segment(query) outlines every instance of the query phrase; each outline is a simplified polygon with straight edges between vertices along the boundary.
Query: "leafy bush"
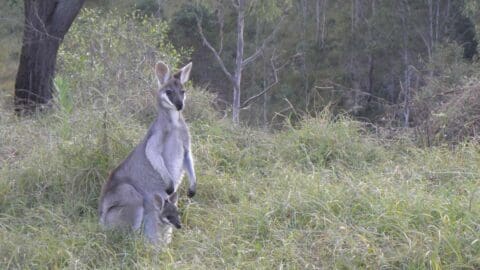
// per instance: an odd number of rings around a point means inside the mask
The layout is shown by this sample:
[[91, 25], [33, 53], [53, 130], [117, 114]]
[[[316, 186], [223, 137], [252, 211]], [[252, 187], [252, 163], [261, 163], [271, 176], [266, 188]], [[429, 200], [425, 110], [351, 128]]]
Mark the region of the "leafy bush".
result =
[[143, 119], [153, 116], [154, 92], [156, 85], [153, 68], [156, 61], [161, 60], [173, 67], [177, 66], [188, 54], [187, 51], [177, 51], [168, 40], [167, 34], [169, 30], [167, 24], [154, 18], [134, 12], [130, 14], [121, 14], [118, 10], [108, 11], [103, 11], [92, 9], [83, 9], [68, 33], [59, 53], [59, 73], [77, 90], [75, 103], [80, 107], [94, 99], [98, 108], [108, 107], [109, 102], [117, 103], [122, 101], [126, 109], [125, 113]]

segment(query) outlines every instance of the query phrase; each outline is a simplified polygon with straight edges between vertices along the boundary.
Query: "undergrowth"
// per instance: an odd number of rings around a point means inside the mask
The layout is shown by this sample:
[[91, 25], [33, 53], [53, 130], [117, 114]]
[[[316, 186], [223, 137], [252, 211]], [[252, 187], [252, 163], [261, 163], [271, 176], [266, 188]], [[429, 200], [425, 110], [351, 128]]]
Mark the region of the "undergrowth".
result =
[[348, 119], [331, 120], [328, 114], [303, 120], [299, 126], [288, 126], [274, 134], [247, 128], [233, 128], [229, 122], [217, 119], [215, 112], [209, 108], [211, 96], [199, 89], [192, 88], [187, 103], [191, 107], [185, 114], [191, 125], [198, 178], [198, 195], [192, 200], [187, 199], [182, 186], [180, 205], [184, 227], [174, 233], [173, 243], [159, 251], [147, 244], [139, 233], [125, 233], [103, 230], [98, 224], [96, 209], [100, 188], [109, 173], [146, 133], [147, 125], [123, 114], [121, 104], [99, 110], [92, 107], [74, 107], [70, 113], [60, 109], [45, 115], [28, 118], [16, 118], [6, 111], [2, 112], [1, 132], [0, 225], [0, 269], [100, 268], [235, 269], [315, 269], [326, 268], [475, 269], [480, 267], [480, 188], [479, 183], [480, 145], [464, 144], [453, 150], [441, 147], [421, 149], [405, 141], [386, 141], [367, 134], [360, 124]]
[[[247, 127], [233, 127], [227, 120], [220, 120], [210, 105], [213, 97], [204, 90], [189, 86], [185, 114], [192, 136], [198, 183], [198, 194], [192, 199], [187, 199], [185, 185], [179, 190], [183, 228], [174, 232], [172, 244], [159, 250], [147, 244], [141, 234], [104, 230], [98, 225], [97, 206], [100, 189], [107, 176], [143, 137], [155, 114], [153, 73], [151, 67], [155, 61], [147, 57], [173, 55], [168, 64], [175, 65], [183, 58], [164, 39], [165, 28], [147, 30], [155, 25], [143, 18], [125, 25], [114, 38], [107, 35], [116, 31], [95, 32], [125, 22], [107, 13], [105, 18], [88, 9], [79, 19], [79, 28], [73, 28], [60, 54], [56, 106], [48, 113], [18, 119], [7, 106], [0, 110], [0, 269], [323, 269], [480, 269], [480, 145], [474, 142], [459, 144], [452, 148], [445, 146], [419, 148], [407, 139], [389, 140], [370, 134], [363, 125], [346, 117], [333, 119], [327, 111], [315, 118], [307, 118], [294, 125], [285, 124], [283, 129], [271, 133]], [[132, 52], [126, 49], [138, 42], [145, 45]], [[132, 34], [132, 29], [151, 33], [145, 36]], [[97, 43], [88, 44], [88, 35], [96, 36]], [[149, 53], [158, 50], [158, 55]]]

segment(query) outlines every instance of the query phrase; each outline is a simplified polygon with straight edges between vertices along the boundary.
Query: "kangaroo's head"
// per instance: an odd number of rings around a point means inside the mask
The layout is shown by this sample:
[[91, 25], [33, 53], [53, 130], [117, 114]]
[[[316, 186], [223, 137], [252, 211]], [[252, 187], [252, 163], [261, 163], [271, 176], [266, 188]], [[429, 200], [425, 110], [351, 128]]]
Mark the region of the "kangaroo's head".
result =
[[156, 194], [155, 193], [155, 197], [157, 205], [157, 211], [159, 211], [158, 217], [160, 222], [165, 224], [169, 224], [173, 226], [178, 229], [181, 229], [180, 212], [179, 214], [178, 208], [176, 205], [169, 200], [164, 200], [160, 195]]
[[168, 110], [178, 111], [182, 110], [184, 106], [185, 96], [184, 84], [188, 81], [190, 74], [192, 63], [191, 62], [172, 75], [171, 74], [170, 70], [166, 64], [160, 61], [155, 65], [155, 71], [158, 82], [159, 87], [158, 94], [157, 98], [159, 106]]
[[181, 227], [180, 214], [176, 205], [168, 201], [166, 201], [164, 205], [163, 211], [161, 212], [160, 217], [161, 222], [172, 225], [177, 229], [181, 229]]

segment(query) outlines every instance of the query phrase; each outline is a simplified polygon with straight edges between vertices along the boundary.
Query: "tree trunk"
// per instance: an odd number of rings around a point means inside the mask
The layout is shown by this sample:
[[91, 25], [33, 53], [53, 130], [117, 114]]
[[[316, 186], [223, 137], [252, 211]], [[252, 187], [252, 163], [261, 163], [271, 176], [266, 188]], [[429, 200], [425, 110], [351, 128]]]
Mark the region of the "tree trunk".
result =
[[232, 116], [232, 120], [235, 126], [238, 126], [240, 121], [239, 115], [240, 113], [240, 93], [241, 95], [240, 88], [240, 83], [236, 81], [233, 90], [233, 97]]
[[439, 38], [439, 28], [440, 10], [440, 0], [437, 0], [436, 3], [436, 7], [435, 24], [435, 42], [438, 42]]
[[307, 55], [307, 37], [306, 39], [307, 34], [306, 30], [307, 26], [307, 15], [308, 17], [307, 9], [308, 9], [306, 0], [301, 0], [300, 3], [301, 4], [302, 16], [301, 29], [302, 27], [301, 40], [301, 44], [302, 56], [301, 58], [302, 62], [301, 71], [303, 79], [304, 93], [305, 103], [305, 107], [306, 111], [308, 111], [309, 103], [310, 102], [309, 97], [310, 97], [309, 92], [308, 78], [307, 71], [306, 59]]
[[360, 95], [361, 87], [360, 80], [361, 76], [358, 74], [357, 61], [358, 63], [356, 52], [355, 54], [356, 48], [352, 45], [357, 43], [357, 32], [359, 21], [360, 21], [359, 16], [359, 4], [358, 0], [352, 0], [351, 26], [351, 34], [350, 32], [352, 43], [350, 49], [351, 49], [350, 56], [350, 62], [349, 66], [351, 78], [351, 83], [353, 91], [353, 104], [352, 108], [349, 108], [353, 115], [358, 115], [360, 108]]
[[402, 6], [401, 17], [402, 31], [402, 35], [403, 59], [405, 68], [404, 75], [404, 82], [402, 86], [404, 101], [403, 116], [404, 114], [404, 127], [409, 127], [410, 113], [411, 78], [410, 67], [409, 55], [408, 46], [408, 32], [407, 20], [408, 4], [406, 0], [401, 1]]
[[325, 44], [326, 30], [326, 16], [328, 0], [323, 0], [322, 9], [322, 25], [321, 40], [321, 44], [323, 48]]
[[[250, 102], [263, 94], [262, 92], [249, 98], [242, 104], [241, 101], [241, 89], [242, 71], [247, 65], [254, 62], [263, 52], [267, 43], [273, 39], [278, 28], [275, 28], [272, 32], [270, 36], [265, 39], [260, 47], [250, 56], [244, 59], [244, 34], [245, 20], [246, 0], [237, 0], [232, 2], [232, 4], [236, 10], [237, 19], [236, 24], [237, 33], [235, 62], [233, 69], [233, 75], [226, 67], [220, 55], [221, 50], [217, 51], [207, 39], [204, 34], [200, 19], [197, 16], [197, 27], [204, 44], [213, 53], [223, 72], [232, 84], [233, 88], [232, 120], [235, 126], [238, 126], [240, 122], [240, 111], [243, 105], [245, 107]], [[283, 16], [282, 18], [279, 23], [281, 23]]]
[[245, 0], [239, 0], [238, 3], [237, 26], [237, 40], [236, 49], [235, 70], [233, 78], [234, 82], [233, 83], [233, 99], [232, 118], [234, 125], [238, 125], [240, 121], [239, 118], [240, 109], [241, 89], [241, 84], [242, 70], [244, 51], [244, 34], [245, 4]]
[[[434, 27], [433, 0], [428, 0], [428, 24], [429, 22], [428, 46], [427, 46], [429, 62], [432, 63], [433, 59], [433, 55], [434, 35]], [[434, 76], [433, 75], [433, 71], [431, 68], [429, 72], [430, 73], [430, 77]]]
[[446, 6], [447, 6], [445, 11], [445, 15], [443, 23], [444, 29], [442, 30], [446, 33], [447, 33], [450, 26], [447, 22], [450, 21], [450, 6], [451, 8], [450, 0], [447, 0]]
[[38, 105], [44, 104], [48, 104], [52, 98], [53, 86], [53, 82], [57, 53], [64, 36], [68, 30], [83, 4], [84, 0], [24, 0], [25, 12], [25, 21], [23, 41], [19, 66], [15, 84], [15, 110], [17, 113], [30, 112], [34, 111]]
[[319, 44], [320, 46], [320, 33], [321, 17], [320, 19], [321, 13], [321, 0], [316, 0], [315, 11], [315, 24], [316, 28], [315, 33], [315, 40], [318, 46]]

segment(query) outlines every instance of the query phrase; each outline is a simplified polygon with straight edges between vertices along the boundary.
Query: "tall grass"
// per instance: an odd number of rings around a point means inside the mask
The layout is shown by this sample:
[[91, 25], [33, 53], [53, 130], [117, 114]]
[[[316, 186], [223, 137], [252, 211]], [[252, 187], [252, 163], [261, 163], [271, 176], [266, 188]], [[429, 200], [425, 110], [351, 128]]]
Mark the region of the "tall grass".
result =
[[216, 114], [209, 108], [210, 96], [198, 89], [191, 89], [187, 103], [190, 107], [185, 116], [190, 120], [199, 181], [198, 194], [193, 200], [186, 199], [185, 188], [181, 190], [180, 206], [184, 227], [174, 233], [173, 243], [159, 251], [144, 242], [141, 234], [103, 231], [97, 224], [96, 206], [100, 187], [111, 169], [129, 152], [145, 133], [147, 125], [121, 112], [124, 108], [119, 103], [100, 110], [90, 107], [74, 108], [69, 114], [59, 109], [47, 115], [18, 119], [3, 110], [1, 126], [0, 223], [0, 269], [104, 268], [247, 269], [393, 268], [398, 269], [476, 269], [480, 267], [480, 151], [478, 144], [464, 144], [453, 150], [440, 147], [422, 150], [407, 142], [383, 141], [367, 134], [360, 124], [348, 119], [332, 120], [327, 115], [303, 120], [299, 126], [286, 128], [274, 134], [247, 128], [234, 128], [227, 122], [216, 119]]
[[[359, 123], [347, 118], [334, 119], [326, 112], [315, 118], [306, 118], [296, 125], [286, 124], [282, 130], [270, 133], [251, 128], [234, 128], [228, 121], [220, 120], [210, 105], [213, 97], [202, 89], [189, 87], [185, 116], [190, 124], [198, 181], [198, 193], [194, 199], [186, 199], [185, 184], [180, 191], [180, 208], [184, 226], [174, 234], [172, 243], [160, 250], [147, 244], [141, 234], [102, 230], [98, 224], [97, 205], [100, 189], [108, 174], [142, 138], [155, 114], [154, 87], [149, 49], [160, 50], [159, 56], [172, 54], [171, 65], [183, 58], [165, 43], [165, 26], [145, 31], [157, 25], [145, 18], [135, 17], [133, 22], [108, 14], [104, 16], [88, 9], [65, 41], [65, 48], [60, 54], [56, 106], [47, 114], [22, 118], [14, 117], [11, 108], [0, 108], [0, 269], [307, 269], [480, 269], [480, 145], [474, 142], [459, 144], [453, 149], [446, 147], [419, 148], [407, 140], [386, 140], [372, 135]], [[101, 31], [116, 25], [123, 25], [115, 31]], [[134, 28], [145, 35], [133, 35]]]

